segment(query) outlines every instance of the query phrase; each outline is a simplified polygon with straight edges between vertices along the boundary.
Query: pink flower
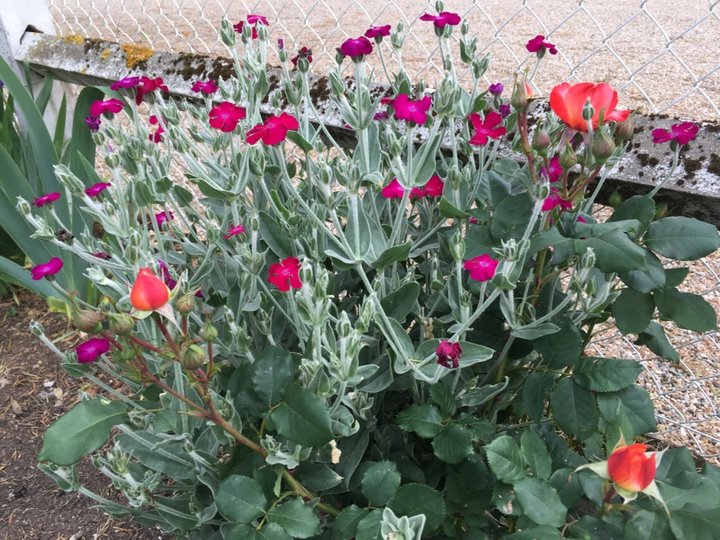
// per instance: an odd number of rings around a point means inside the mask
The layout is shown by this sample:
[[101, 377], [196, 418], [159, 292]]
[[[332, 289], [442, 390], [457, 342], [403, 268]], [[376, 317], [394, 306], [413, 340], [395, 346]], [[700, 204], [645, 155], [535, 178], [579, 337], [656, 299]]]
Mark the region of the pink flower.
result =
[[230, 102], [226, 101], [214, 107], [210, 110], [209, 117], [209, 123], [211, 127], [227, 133], [234, 131], [239, 121], [246, 117], [246, 110], [242, 107], [236, 105]]
[[540, 58], [545, 54], [546, 49], [550, 54], [554, 55], [558, 52], [555, 45], [545, 40], [545, 35], [537, 35], [536, 37], [528, 41], [526, 45], [527, 51], [533, 53], [537, 53]]
[[266, 26], [268, 26], [268, 20], [265, 16], [256, 14], [248, 14], [247, 16], [247, 20], [249, 24], [251, 24], [255, 25], [260, 24]]
[[460, 16], [455, 13], [445, 11], [441, 11], [438, 15], [434, 15], [426, 13], [420, 16], [420, 20], [425, 21], [431, 21], [436, 28], [443, 28], [447, 25], [454, 26], [460, 24], [461, 20]]
[[101, 122], [100, 118], [97, 116], [88, 116], [83, 120], [91, 132], [96, 132], [100, 129]]
[[[268, 27], [268, 21], [266, 17], [261, 15], [254, 14], [250, 14], [246, 17], [248, 24], [252, 25], [251, 37], [253, 40], [258, 38], [257, 25], [260, 24]], [[241, 21], [232, 26], [237, 33], [242, 33], [244, 26], [244, 21]]]
[[155, 214], [155, 219], [156, 223], [159, 228], [163, 226], [167, 222], [174, 219], [174, 215], [172, 211], [166, 210], [167, 211], [162, 211]]
[[207, 95], [210, 95], [214, 93], [218, 90], [218, 86], [212, 79], [207, 81], [196, 81], [193, 85], [191, 89], [193, 92], [200, 93]]
[[106, 113], [111, 115], [120, 112], [124, 107], [124, 103], [118, 99], [112, 99], [104, 101], [97, 100], [92, 103], [89, 109], [90, 116], [98, 117]]
[[510, 115], [511, 111], [511, 106], [508, 104], [503, 104], [498, 107], [498, 111], [503, 119]]
[[52, 192], [45, 194], [35, 198], [32, 203], [35, 207], [39, 208], [46, 205], [58, 200], [61, 196], [59, 192]]
[[158, 259], [158, 265], [160, 276], [163, 282], [168, 289], [173, 290], [177, 284], [177, 281], [171, 276], [170, 270], [168, 266], [162, 259]]
[[370, 39], [374, 39], [379, 42], [381, 41], [383, 37], [386, 37], [390, 35], [391, 25], [386, 25], [382, 26], [372, 26], [365, 32], [364, 36]]
[[563, 173], [563, 169], [560, 163], [559, 157], [555, 156], [549, 160], [549, 172], [544, 166], [540, 168], [540, 173], [548, 178], [550, 183], [556, 182], [560, 178]]
[[376, 112], [373, 116], [373, 120], [378, 121], [383, 121], [388, 119], [389, 117], [388, 113], [385, 111], [378, 111], [380, 112]]
[[31, 267], [32, 280], [40, 280], [45, 277], [53, 276], [61, 270], [63, 266], [63, 261], [59, 258], [53, 256], [48, 262]]
[[245, 233], [245, 229], [243, 225], [237, 225], [233, 226], [230, 226], [230, 227], [227, 233], [223, 235], [223, 238], [227, 240], [228, 239], [234, 236]]
[[484, 254], [465, 261], [464, 268], [470, 272], [470, 278], [474, 280], [483, 282], [491, 279], [494, 277], [499, 261], [494, 259], [488, 254]]
[[94, 362], [102, 355], [108, 352], [110, 348], [110, 341], [104, 338], [94, 337], [78, 345], [75, 349], [79, 363], [90, 363]]
[[344, 56], [349, 56], [354, 61], [362, 60], [364, 56], [372, 53], [373, 49], [372, 43], [364, 36], [359, 36], [361, 37], [347, 39], [338, 49], [339, 53]]
[[84, 190], [87, 195], [91, 197], [96, 197], [100, 195], [103, 191], [111, 186], [112, 183], [100, 182], [92, 185]]
[[121, 79], [113, 83], [110, 88], [115, 91], [121, 89], [125, 89], [134, 88], [140, 84], [140, 77], [133, 76], [129, 76]]
[[498, 82], [497, 83], [491, 84], [488, 88], [488, 92], [493, 95], [497, 96], [501, 95], [504, 89], [504, 87], [502, 83]]
[[579, 223], [587, 223], [587, 220], [582, 215], [578, 215], [576, 221]]
[[300, 261], [294, 257], [288, 257], [277, 263], [270, 265], [268, 272], [268, 282], [276, 286], [279, 290], [284, 292], [288, 291], [292, 288], [296, 289], [301, 288], [302, 283], [299, 277]]
[[400, 94], [394, 98], [392, 105], [395, 113], [395, 118], [422, 125], [427, 121], [427, 111], [432, 107], [432, 99], [429, 95], [417, 100], [411, 100], [407, 94]]
[[260, 139], [266, 145], [276, 145], [284, 141], [287, 135], [288, 131], [297, 131], [299, 128], [299, 123], [295, 117], [287, 113], [283, 113], [278, 116], [269, 116], [263, 124], [258, 124], [252, 127], [248, 132], [246, 140], [249, 144], [256, 144]]
[[394, 178], [391, 182], [381, 189], [381, 197], [388, 199], [403, 198], [405, 192], [405, 188], [402, 185], [397, 179], [398, 178]]
[[156, 115], [151, 115], [148, 122], [152, 125], [157, 125], [157, 130], [153, 133], [149, 133], [148, 139], [156, 144], [162, 142], [162, 136], [165, 131], [159, 120]]
[[659, 128], [653, 130], [652, 133], [653, 143], [658, 144], [665, 143], [670, 141], [674, 141], [681, 145], [684, 145], [689, 143], [695, 139], [699, 130], [699, 126], [691, 122], [684, 122], [672, 125], [670, 130]]
[[433, 175], [422, 188], [413, 187], [410, 194], [410, 198], [413, 199], [424, 197], [435, 198], [442, 196], [444, 187], [444, 183], [438, 175]]
[[297, 55], [290, 59], [294, 66], [297, 66], [298, 61], [303, 57], [308, 63], [312, 63], [313, 60], [312, 51], [310, 48], [303, 46], [299, 51]]
[[136, 103], [138, 106], [143, 100], [145, 95], [149, 94], [157, 90], [167, 93], [169, 91], [162, 78], [161, 77], [153, 78], [142, 76], [137, 86]]
[[572, 201], [567, 200], [563, 198], [558, 194], [558, 189], [552, 188], [549, 196], [544, 199], [541, 209], [544, 212], [548, 212], [553, 210], [558, 207], [562, 210], [568, 210], [572, 208]]
[[454, 342], [452, 343], [447, 340], [441, 340], [435, 350], [437, 364], [450, 369], [455, 369], [459, 367], [459, 359], [462, 354], [462, 348], [459, 343]]
[[489, 139], [498, 139], [506, 133], [506, 128], [500, 125], [503, 119], [499, 113], [492, 111], [486, 114], [483, 120], [478, 113], [471, 113], [468, 117], [476, 131], [469, 142], [471, 145], [480, 146], [487, 144]]

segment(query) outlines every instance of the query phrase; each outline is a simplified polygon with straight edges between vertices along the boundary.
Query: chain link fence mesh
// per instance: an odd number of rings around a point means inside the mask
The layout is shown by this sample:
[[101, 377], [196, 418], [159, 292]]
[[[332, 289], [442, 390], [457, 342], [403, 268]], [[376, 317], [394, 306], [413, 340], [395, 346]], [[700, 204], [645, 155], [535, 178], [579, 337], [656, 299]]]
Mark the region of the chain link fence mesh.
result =
[[[546, 57], [532, 82], [540, 95], [546, 95], [555, 83], [564, 80], [608, 81], [621, 92], [621, 104], [648, 113], [661, 113], [697, 120], [720, 119], [720, 65], [716, 49], [720, 38], [720, 0], [685, 0], [681, 6], [674, 0], [619, 2], [608, 0], [571, 1], [538, 0], [458, 0], [446, 3], [446, 9], [460, 13], [470, 24], [471, 34], [478, 37], [478, 49], [492, 56], [491, 66], [486, 75], [487, 82], [510, 82], [517, 69], [534, 69], [536, 58], [525, 50], [525, 42], [540, 33], [558, 46], [559, 54]], [[436, 39], [430, 23], [419, 21], [420, 14], [434, 11], [434, 3], [411, 0], [141, 0], [49, 0], [59, 35], [76, 34], [125, 42], [143, 43], [157, 49], [217, 54], [226, 52], [216, 33], [223, 15], [235, 23], [250, 13], [266, 15], [271, 24], [272, 45], [280, 38], [291, 52], [305, 45], [313, 50], [315, 72], [321, 73], [335, 62], [335, 49], [348, 37], [358, 37], [371, 25], [404, 23], [406, 36], [401, 62], [412, 78], [434, 85], [441, 75]], [[668, 335], [682, 355], [679, 365], [661, 360], [610, 327], [601, 331], [591, 344], [593, 354], [618, 356], [640, 360], [646, 368], [641, 381], [656, 401], [659, 437], [670, 444], [687, 445], [704, 458], [720, 464], [720, 367], [720, 339], [716, 333], [696, 334], [672, 327]], [[720, 257], [712, 257], [691, 265], [691, 280], [680, 287], [683, 291], [701, 294], [720, 310]], [[388, 44], [383, 43], [390, 70], [399, 65]]]

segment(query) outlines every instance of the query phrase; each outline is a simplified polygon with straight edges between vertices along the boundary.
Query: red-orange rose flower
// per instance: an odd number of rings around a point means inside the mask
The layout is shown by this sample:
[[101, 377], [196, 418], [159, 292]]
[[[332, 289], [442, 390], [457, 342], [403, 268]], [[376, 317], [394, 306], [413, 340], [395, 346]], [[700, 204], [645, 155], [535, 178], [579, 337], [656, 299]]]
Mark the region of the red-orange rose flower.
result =
[[550, 95], [550, 104], [552, 109], [568, 127], [581, 131], [587, 131], [587, 122], [582, 115], [585, 104], [588, 99], [594, 110], [592, 121], [593, 130], [598, 127], [601, 111], [605, 122], [610, 121], [623, 122], [629, 115], [631, 110], [615, 110], [618, 100], [618, 93], [611, 86], [605, 83], [580, 83], [572, 85], [566, 82], [554, 87]]
[[647, 445], [637, 443], [627, 446], [620, 446], [611, 453], [608, 459], [608, 472], [611, 480], [618, 487], [629, 492], [641, 492], [653, 482], [656, 472], [656, 463], [655, 454], [646, 455]]
[[165, 305], [169, 301], [170, 291], [164, 282], [158, 277], [153, 272], [150, 268], [141, 268], [130, 293], [131, 303], [135, 309], [143, 311], [150, 311], [158, 309]]

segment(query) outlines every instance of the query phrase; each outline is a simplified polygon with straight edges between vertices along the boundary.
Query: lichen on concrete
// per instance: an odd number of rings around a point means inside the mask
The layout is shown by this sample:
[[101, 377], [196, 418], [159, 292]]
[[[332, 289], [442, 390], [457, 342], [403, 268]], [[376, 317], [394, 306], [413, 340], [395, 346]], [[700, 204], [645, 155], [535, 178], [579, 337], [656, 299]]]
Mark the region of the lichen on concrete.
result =
[[126, 66], [130, 69], [134, 69], [138, 67], [142, 68], [145, 63], [155, 54], [154, 50], [144, 45], [132, 44], [122, 44], [120, 47], [126, 56]]

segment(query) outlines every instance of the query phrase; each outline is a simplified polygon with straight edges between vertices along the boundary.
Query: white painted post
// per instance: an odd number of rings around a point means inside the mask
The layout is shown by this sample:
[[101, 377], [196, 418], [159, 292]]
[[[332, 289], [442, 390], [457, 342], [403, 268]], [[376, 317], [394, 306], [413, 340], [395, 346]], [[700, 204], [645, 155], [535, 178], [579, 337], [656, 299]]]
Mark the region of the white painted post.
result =
[[[0, 9], [0, 54], [14, 69], [20, 78], [24, 81], [24, 74], [22, 69], [16, 61], [16, 53], [29, 26], [38, 31], [53, 35], [55, 31], [47, 0], [11, 0], [2, 2], [2, 9]], [[67, 86], [63, 83], [55, 82], [44, 116], [45, 121], [51, 131], [54, 130], [57, 119], [57, 114]], [[33, 82], [33, 90], [39, 90], [42, 84], [42, 77], [37, 77]], [[68, 113], [73, 111], [69, 101], [68, 106]], [[66, 124], [65, 134], [69, 135], [69, 129]]]

